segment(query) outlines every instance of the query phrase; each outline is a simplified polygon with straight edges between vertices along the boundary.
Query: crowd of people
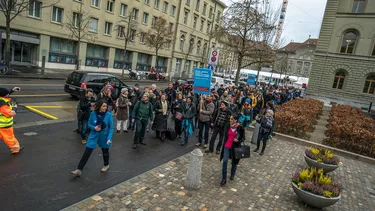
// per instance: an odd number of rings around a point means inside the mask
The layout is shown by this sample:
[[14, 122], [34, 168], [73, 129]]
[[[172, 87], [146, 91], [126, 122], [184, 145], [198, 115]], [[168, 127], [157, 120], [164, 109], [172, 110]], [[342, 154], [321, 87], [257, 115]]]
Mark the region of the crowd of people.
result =
[[[145, 137], [146, 131], [152, 130], [156, 132], [156, 137], [164, 142], [167, 137], [177, 137], [181, 146], [186, 146], [196, 130], [198, 130], [195, 146], [204, 148], [206, 153], [212, 153], [221, 154], [220, 158], [223, 162], [223, 168], [221, 186], [226, 183], [227, 166], [228, 160], [232, 158], [231, 179], [234, 177], [239, 160], [234, 157], [234, 148], [238, 147], [245, 139], [244, 129], [250, 126], [255, 121], [260, 124], [257, 147], [254, 151], [258, 151], [262, 142], [262, 148], [259, 154], [263, 156], [267, 141], [273, 132], [274, 124], [274, 105], [281, 104], [300, 96], [299, 90], [283, 89], [272, 86], [260, 86], [255, 87], [243, 86], [227, 86], [216, 84], [208, 95], [202, 95], [195, 93], [191, 85], [186, 86], [179, 80], [174, 83], [169, 83], [167, 89], [158, 89], [155, 84], [141, 89], [137, 83], [132, 89], [123, 88], [117, 98], [112, 83], [105, 84], [96, 101], [91, 90], [86, 90], [85, 96], [80, 99], [78, 115], [82, 141], [86, 148], [78, 167], [72, 174], [79, 176], [97, 142], [103, 151], [104, 166], [102, 172], [109, 170], [109, 153], [108, 149], [112, 143], [112, 134], [116, 129], [117, 133], [134, 131], [133, 149], [146, 144]], [[115, 113], [116, 125], [112, 117], [111, 112]], [[86, 142], [87, 130], [91, 131]], [[217, 136], [219, 136], [217, 144]]]

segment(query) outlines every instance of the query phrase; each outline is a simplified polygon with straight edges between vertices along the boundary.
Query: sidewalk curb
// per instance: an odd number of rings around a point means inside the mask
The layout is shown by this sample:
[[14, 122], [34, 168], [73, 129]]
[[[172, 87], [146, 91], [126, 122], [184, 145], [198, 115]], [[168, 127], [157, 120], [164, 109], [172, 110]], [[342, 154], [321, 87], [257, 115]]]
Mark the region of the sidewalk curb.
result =
[[16, 129], [30, 127], [35, 126], [39, 126], [51, 124], [63, 123], [75, 121], [77, 120], [73, 118], [69, 119], [65, 119], [55, 120], [46, 120], [34, 122], [27, 123], [21, 124], [14, 124], [14, 126], [12, 126]]
[[34, 79], [45, 79], [60, 80], [64, 80], [67, 78], [65, 77], [59, 77], [43, 76], [32, 76], [16, 75], [2, 75], [0, 78], [17, 78]]
[[123, 181], [106, 189], [88, 197], [69, 206], [62, 209], [60, 210], [62, 211], [66, 211], [78, 204], [82, 203], [83, 201], [92, 200], [94, 200], [91, 198], [104, 192], [117, 186], [122, 184], [123, 183], [148, 173], [160, 167], [161, 166], [166, 165], [174, 160], [179, 159], [183, 157], [188, 156], [195, 148], [192, 151], [180, 156], [173, 159], [160, 165], [153, 168], [149, 170], [137, 175], [133, 177]]
[[[288, 135], [276, 132], [274, 133], [277, 134], [277, 139], [284, 141], [288, 141], [289, 142], [294, 143], [305, 146], [312, 147], [310, 146], [327, 149], [332, 151], [339, 155], [357, 160], [371, 164], [375, 164], [375, 159], [373, 158], [362, 155], [344, 150], [336, 148], [322, 144], [314, 142], [309, 141], [304, 139], [298, 138]], [[254, 128], [255, 127], [251, 126], [250, 127], [253, 132]]]

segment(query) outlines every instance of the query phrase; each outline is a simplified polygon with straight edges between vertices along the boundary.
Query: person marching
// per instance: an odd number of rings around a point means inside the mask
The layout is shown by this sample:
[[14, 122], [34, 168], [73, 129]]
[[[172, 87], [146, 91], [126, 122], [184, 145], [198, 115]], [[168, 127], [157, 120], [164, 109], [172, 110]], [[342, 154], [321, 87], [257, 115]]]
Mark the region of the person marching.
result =
[[166, 95], [162, 93], [161, 98], [161, 99], [156, 102], [155, 105], [154, 109], [155, 113], [155, 116], [151, 129], [157, 132], [156, 133], [157, 138], [161, 138], [160, 139], [163, 143], [165, 139], [165, 133], [167, 130], [167, 123], [170, 109], [170, 105], [166, 99]]
[[262, 156], [264, 153], [266, 147], [267, 141], [268, 140], [270, 135], [273, 133], [274, 125], [274, 121], [273, 117], [274, 113], [272, 110], [267, 110], [266, 113], [267, 114], [260, 119], [256, 121], [259, 123], [260, 123], [259, 135], [258, 136], [257, 142], [257, 146], [254, 152], [256, 152], [259, 150], [261, 139], [263, 142], [263, 144], [262, 149], [259, 155]]
[[13, 106], [11, 100], [12, 99], [8, 96], [13, 92], [20, 91], [20, 87], [15, 87], [11, 90], [4, 88], [0, 88], [0, 139], [2, 139], [8, 146], [9, 147], [12, 154], [16, 154], [23, 150], [24, 147], [20, 145], [18, 141], [15, 137], [14, 135], [13, 122], [13, 118], [16, 114], [16, 110], [17, 106]]
[[185, 139], [181, 140], [180, 145], [183, 146], [187, 144], [188, 142], [188, 137], [192, 135], [193, 133], [193, 118], [195, 117], [196, 113], [196, 107], [193, 103], [193, 97], [191, 96], [187, 98], [187, 101], [185, 105], [183, 106], [182, 111], [183, 114], [182, 115], [183, 117], [182, 126], [184, 133], [184, 138]]
[[135, 149], [137, 148], [137, 144], [139, 143], [143, 145], [147, 145], [143, 142], [145, 134], [146, 128], [150, 119], [151, 123], [150, 123], [152, 126], [153, 114], [153, 107], [149, 101], [149, 96], [145, 93], [142, 98], [142, 100], [137, 102], [134, 108], [132, 115], [133, 119], [132, 120], [133, 123], [136, 122], [136, 129], [134, 139], [134, 143], [132, 148]]
[[104, 164], [103, 169], [102, 167], [101, 172], [106, 172], [109, 168], [109, 149], [112, 145], [112, 139], [114, 128], [113, 118], [111, 112], [107, 111], [107, 103], [103, 100], [101, 100], [96, 103], [94, 112], [91, 112], [90, 117], [88, 122], [88, 126], [90, 130], [90, 134], [87, 142], [85, 151], [80, 161], [77, 169], [70, 172], [75, 176], [80, 176], [82, 173], [82, 171], [94, 149], [95, 149], [97, 144], [102, 149]]
[[133, 104], [129, 101], [128, 96], [128, 90], [127, 88], [123, 88], [121, 91], [121, 94], [117, 101], [117, 104], [118, 110], [116, 114], [117, 125], [116, 130], [117, 128], [117, 133], [120, 133], [121, 129], [121, 126], [123, 126], [123, 132], [128, 133], [128, 108]]

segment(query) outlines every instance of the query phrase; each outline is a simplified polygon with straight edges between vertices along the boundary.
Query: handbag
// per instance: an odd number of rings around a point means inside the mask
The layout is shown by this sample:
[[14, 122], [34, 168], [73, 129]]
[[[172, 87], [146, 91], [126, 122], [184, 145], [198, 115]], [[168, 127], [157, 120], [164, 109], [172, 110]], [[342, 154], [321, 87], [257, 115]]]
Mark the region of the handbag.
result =
[[180, 112], [176, 112], [175, 117], [176, 119], [181, 121], [183, 118], [183, 114]]
[[236, 148], [234, 148], [234, 155], [235, 159], [249, 158], [250, 156], [250, 146], [247, 145], [242, 142], [241, 146]]

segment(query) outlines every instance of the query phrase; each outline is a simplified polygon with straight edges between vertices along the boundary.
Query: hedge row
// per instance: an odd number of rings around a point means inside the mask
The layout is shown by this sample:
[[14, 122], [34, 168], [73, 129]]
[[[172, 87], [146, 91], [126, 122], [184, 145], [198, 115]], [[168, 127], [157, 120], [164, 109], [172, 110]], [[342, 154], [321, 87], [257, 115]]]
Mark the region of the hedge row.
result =
[[323, 141], [323, 143], [331, 146], [339, 148], [356, 153], [371, 157], [375, 157], [375, 120], [365, 115], [365, 113], [359, 108], [354, 107], [345, 105], [333, 105], [326, 134], [328, 138]]

